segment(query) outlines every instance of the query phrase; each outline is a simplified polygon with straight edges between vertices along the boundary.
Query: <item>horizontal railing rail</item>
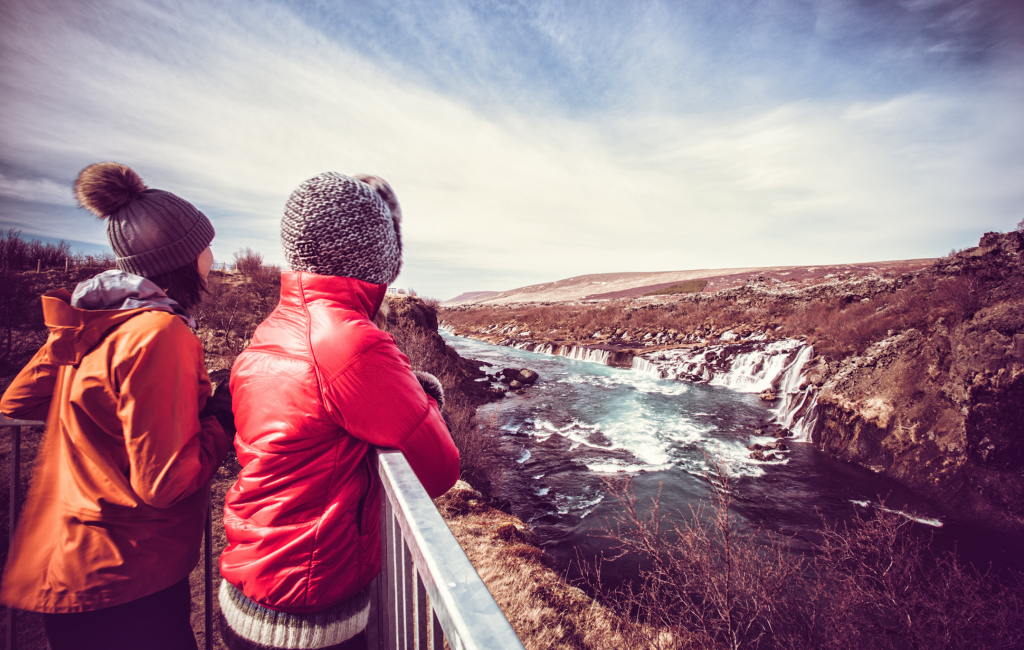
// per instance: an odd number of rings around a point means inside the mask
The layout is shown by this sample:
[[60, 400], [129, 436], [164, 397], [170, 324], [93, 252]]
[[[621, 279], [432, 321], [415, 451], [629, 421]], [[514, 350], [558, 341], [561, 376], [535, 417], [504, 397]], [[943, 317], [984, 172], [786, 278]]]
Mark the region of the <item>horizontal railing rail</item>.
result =
[[381, 522], [382, 570], [377, 582], [377, 599], [368, 629], [368, 645], [371, 650], [442, 650], [445, 637], [451, 650], [523, 650], [523, 645], [446, 524], [402, 453], [394, 450], [378, 451], [378, 468], [384, 491]]

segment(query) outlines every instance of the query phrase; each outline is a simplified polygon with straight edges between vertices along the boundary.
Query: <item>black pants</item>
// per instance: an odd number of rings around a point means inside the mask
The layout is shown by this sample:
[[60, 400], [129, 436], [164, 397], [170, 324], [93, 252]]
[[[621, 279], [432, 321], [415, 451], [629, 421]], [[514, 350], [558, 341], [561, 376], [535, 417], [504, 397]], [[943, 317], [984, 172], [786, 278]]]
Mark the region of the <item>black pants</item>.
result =
[[199, 650], [191, 625], [191, 598], [188, 577], [157, 593], [120, 605], [87, 612], [43, 615], [46, 635], [52, 650]]

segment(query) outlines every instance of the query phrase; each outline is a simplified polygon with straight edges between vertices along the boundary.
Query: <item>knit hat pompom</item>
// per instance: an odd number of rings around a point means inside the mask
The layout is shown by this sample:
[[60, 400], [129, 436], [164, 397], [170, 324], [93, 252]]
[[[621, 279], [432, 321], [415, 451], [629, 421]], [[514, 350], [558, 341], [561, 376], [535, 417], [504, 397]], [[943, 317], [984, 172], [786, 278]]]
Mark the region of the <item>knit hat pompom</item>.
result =
[[104, 219], [116, 213], [135, 199], [147, 188], [136, 172], [124, 165], [112, 162], [104, 162], [91, 165], [81, 171], [74, 185], [75, 193], [80, 205], [94, 214], [100, 219]]

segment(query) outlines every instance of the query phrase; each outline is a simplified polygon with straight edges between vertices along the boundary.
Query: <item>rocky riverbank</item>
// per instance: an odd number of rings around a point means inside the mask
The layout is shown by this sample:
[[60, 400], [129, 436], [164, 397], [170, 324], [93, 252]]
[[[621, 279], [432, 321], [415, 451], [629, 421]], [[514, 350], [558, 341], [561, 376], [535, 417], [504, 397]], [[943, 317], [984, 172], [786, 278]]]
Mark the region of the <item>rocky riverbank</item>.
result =
[[837, 276], [815, 283], [754, 279], [743, 286], [718, 292], [579, 303], [443, 309], [443, 324], [456, 334], [494, 343], [652, 372], [661, 377], [720, 384], [778, 399], [777, 423], [787, 434], [816, 444], [833, 456], [894, 479], [920, 493], [951, 519], [1024, 533], [1024, 344], [1024, 235], [987, 233], [978, 245], [910, 273]]

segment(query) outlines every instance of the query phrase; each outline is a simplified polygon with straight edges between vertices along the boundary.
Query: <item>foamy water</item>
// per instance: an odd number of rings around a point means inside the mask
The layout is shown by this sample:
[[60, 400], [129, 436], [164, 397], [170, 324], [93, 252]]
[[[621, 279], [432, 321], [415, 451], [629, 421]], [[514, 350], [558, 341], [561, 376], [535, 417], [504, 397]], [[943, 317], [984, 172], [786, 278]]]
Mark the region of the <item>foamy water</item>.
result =
[[605, 479], [630, 476], [638, 498], [647, 503], [660, 493], [662, 512], [685, 512], [707, 497], [715, 461], [727, 468], [731, 490], [737, 499], [734, 512], [750, 522], [800, 539], [820, 527], [822, 515], [830, 519], [853, 517], [859, 502], [879, 504], [879, 495], [886, 495], [886, 506], [946, 536], [953, 532], [921, 501], [896, 484], [832, 459], [806, 441], [809, 427], [796, 432], [800, 437], [784, 440], [789, 450], [777, 453], [782, 459], [768, 462], [751, 460], [748, 445], [773, 443], [776, 439], [755, 433], [786, 410], [763, 403], [756, 395], [767, 378], [791, 378], [787, 371], [808, 358], [811, 349], [779, 341], [767, 359], [741, 358], [736, 360], [750, 381], [718, 380], [719, 386], [662, 378], [683, 363], [668, 364], [669, 358], [651, 366], [625, 370], [588, 361], [493, 345], [444, 333], [446, 339], [462, 356], [494, 364], [492, 370], [506, 367], [531, 368], [539, 373], [541, 379], [522, 394], [482, 407], [480, 421], [493, 422], [513, 456], [516, 473], [499, 497], [512, 503], [513, 512], [536, 527], [547, 548], [566, 569], [578, 553], [595, 556], [608, 549], [593, 535], [618, 505], [608, 497]]

